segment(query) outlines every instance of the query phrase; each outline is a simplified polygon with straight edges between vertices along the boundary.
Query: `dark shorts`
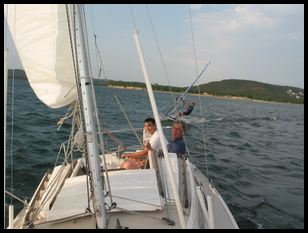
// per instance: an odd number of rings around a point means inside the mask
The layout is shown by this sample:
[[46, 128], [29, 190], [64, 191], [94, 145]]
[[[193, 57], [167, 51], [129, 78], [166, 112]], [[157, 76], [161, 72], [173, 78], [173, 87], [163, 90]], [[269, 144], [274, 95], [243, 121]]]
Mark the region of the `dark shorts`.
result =
[[184, 113], [183, 111], [183, 115], [187, 115], [191, 114], [191, 113], [193, 109], [191, 106], [189, 109], [187, 109]]

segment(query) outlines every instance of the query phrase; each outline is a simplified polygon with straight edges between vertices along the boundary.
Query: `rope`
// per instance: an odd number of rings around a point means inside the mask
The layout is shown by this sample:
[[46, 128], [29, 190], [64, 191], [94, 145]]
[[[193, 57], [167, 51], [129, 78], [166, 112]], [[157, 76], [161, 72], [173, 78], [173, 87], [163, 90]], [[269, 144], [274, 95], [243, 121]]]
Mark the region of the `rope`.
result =
[[[69, 8], [67, 4], [66, 6], [67, 18], [68, 22], [69, 36], [70, 40], [71, 50], [74, 67], [75, 79], [77, 91], [77, 93], [80, 93], [80, 87], [78, 79], [79, 75], [79, 68], [77, 64], [76, 65], [77, 59], [77, 49], [75, 45], [76, 45], [76, 30], [74, 30], [76, 24], [75, 17], [73, 17], [73, 22], [70, 22]], [[71, 114], [75, 113], [73, 119], [72, 125], [74, 125], [75, 121], [75, 117], [77, 116], [77, 111], [79, 114], [79, 123], [78, 128], [82, 127], [83, 130], [83, 123], [80, 108], [81, 103], [82, 105], [81, 96], [78, 94], [77, 96], [76, 105], [73, 113]], [[75, 16], [75, 4], [71, 9], [71, 15]], [[81, 149], [79, 144], [78, 149], [81, 153], [85, 151]], [[70, 138], [71, 138], [73, 130], [72, 128]], [[85, 135], [83, 135], [84, 139], [83, 139], [85, 142]], [[73, 30], [70, 28], [73, 27]]]
[[[66, 3], [66, 8], [67, 20], [68, 24], [69, 36], [71, 48], [71, 53], [73, 62], [73, 66], [75, 75], [75, 83], [77, 90], [80, 90], [77, 79], [78, 75], [78, 66], [76, 65], [76, 61], [75, 57], [77, 57], [78, 56], [74, 55], [74, 49], [73, 38], [75, 41], [75, 30], [72, 30], [71, 27], [71, 23], [72, 23], [74, 28], [75, 26], [75, 17], [73, 17], [74, 21], [73, 22], [70, 22], [69, 11], [70, 11], [68, 6]], [[74, 13], [75, 6], [73, 4], [73, 8], [72, 9]], [[71, 93], [69, 92], [75, 87], [72, 87], [71, 90], [69, 90], [68, 94]], [[75, 47], [75, 54], [77, 54], [76, 49]], [[79, 97], [80, 96], [77, 96], [77, 100]], [[71, 37], [74, 36], [74, 38]]]
[[61, 117], [57, 124], [58, 126], [57, 130], [59, 130], [62, 125], [63, 125], [65, 120], [70, 118], [75, 112], [75, 109], [71, 110], [72, 108], [72, 104], [68, 109], [67, 113], [66, 114], [62, 119]]
[[97, 38], [97, 36], [95, 32], [94, 22], [93, 17], [92, 6], [90, 6], [91, 16], [91, 18], [92, 28], [95, 40], [95, 46], [96, 50], [95, 57], [97, 62], [97, 55], [99, 58], [100, 62], [100, 66], [101, 68], [98, 67], [98, 63], [96, 63], [97, 65], [97, 67], [99, 71], [98, 77], [100, 77], [102, 71], [103, 73], [106, 81], [107, 77], [107, 75], [106, 75], [102, 60], [100, 54], [99, 48], [98, 48], [96, 40]]
[[[156, 44], [159, 52], [162, 63], [164, 69], [165, 75], [167, 79], [170, 91], [172, 96], [172, 100], [175, 107], [175, 109], [177, 113], [177, 115], [179, 115], [179, 111], [171, 88], [171, 85], [168, 74], [165, 64], [160, 47], [158, 41], [155, 31], [154, 25], [151, 18], [147, 5], [146, 7], [147, 11], [149, 19], [150, 19], [151, 24], [153, 33], [155, 37]], [[185, 135], [183, 135], [183, 139], [185, 144], [187, 145], [187, 143]], [[190, 158], [190, 152], [186, 146], [188, 155]], [[181, 125], [180, 123], [181, 127], [182, 131], [183, 131], [182, 123]]]
[[[188, 5], [189, 10], [189, 14], [191, 30], [193, 46], [193, 50], [194, 54], [195, 65], [196, 75], [198, 75], [197, 60], [196, 54], [195, 41], [193, 27], [192, 23], [191, 10], [189, 6]], [[205, 129], [203, 121], [201, 121], [202, 130], [203, 136], [203, 143], [205, 160], [206, 168], [207, 177], [209, 178], [208, 169], [208, 163], [206, 151], [205, 136]], [[202, 103], [201, 99], [200, 90], [200, 86], [198, 83], [198, 94], [200, 110], [200, 116], [202, 120], [203, 118]]]
[[[153, 33], [155, 38], [156, 44], [158, 49], [162, 64], [165, 74], [166, 77], [168, 82], [170, 93], [171, 91], [171, 95], [172, 97], [173, 103], [175, 103], [175, 100], [174, 95], [172, 91], [168, 74], [164, 60], [162, 54], [158, 41], [157, 36], [155, 31], [153, 22], [148, 8], [145, 4], [147, 12], [151, 25]], [[177, 107], [176, 108], [177, 113], [179, 113]]]
[[[93, 16], [92, 7], [90, 4], [90, 8], [91, 14], [90, 13], [91, 16], [92, 28], [95, 39], [95, 44], [96, 42], [96, 36], [94, 26], [94, 21]], [[95, 56], [97, 62], [97, 55], [99, 54], [95, 53]], [[97, 64], [96, 62], [97, 68], [99, 70], [98, 62]]]
[[[72, 21], [73, 30], [71, 30], [71, 26], [70, 22], [68, 9], [68, 5], [66, 5], [68, 22], [68, 26], [70, 33], [70, 40], [72, 55], [74, 67], [76, 84], [77, 89], [77, 93], [81, 93], [81, 88], [79, 84], [79, 68], [77, 63], [75, 62], [79, 59], [77, 59], [77, 47], [73, 45], [76, 45], [76, 33], [75, 26], [76, 24], [75, 17], [73, 17], [73, 23]], [[82, 103], [81, 99], [81, 95], [78, 95], [76, 103], [76, 108], [78, 109], [78, 113], [74, 113], [74, 117], [72, 125], [74, 125], [73, 123], [75, 123], [75, 118], [78, 114], [79, 116], [78, 120], [80, 121], [79, 124], [79, 128], [83, 128], [84, 125], [82, 119], [82, 113], [80, 110]], [[88, 170], [88, 161], [87, 156], [85, 156], [86, 166], [87, 187], [87, 189], [88, 209], [90, 206], [90, 200], [88, 182], [92, 179], [88, 179], [89, 175]], [[78, 146], [77, 150], [84, 154], [87, 153], [87, 148], [85, 147], [84, 146], [83, 150], [79, 147], [82, 145], [78, 145]], [[68, 143], [68, 148], [72, 137], [73, 131], [73, 126], [71, 132], [70, 136], [70, 140], [66, 143]], [[73, 10], [72, 14], [75, 16], [76, 15], [75, 10], [76, 12], [75, 5], [73, 5], [72, 12]], [[65, 149], [65, 144], [61, 144], [64, 149], [65, 157], [69, 157], [69, 154], [66, 154]], [[83, 141], [85, 141], [85, 134], [83, 134]], [[72, 31], [73, 33], [70, 32]]]
[[110, 138], [112, 140], [117, 144], [119, 145], [123, 145], [124, 143], [122, 141], [112, 134], [113, 133], [109, 131], [105, 128], [101, 129], [103, 130], [103, 134], [107, 134]]
[[[81, 88], [79, 84], [79, 75], [80, 77], [79, 67], [77, 63], [78, 58], [77, 53], [78, 55], [77, 51], [76, 42], [76, 31], [75, 29], [76, 21], [75, 17], [76, 13], [75, 5], [74, 4], [72, 8], [73, 22], [72, 21], [73, 31], [71, 28], [68, 5], [66, 5], [68, 24], [70, 39], [71, 48], [75, 74], [76, 85], [77, 89], [77, 93], [81, 93]], [[75, 118], [78, 113], [79, 117], [79, 124], [78, 128], [82, 127], [82, 129], [84, 125], [82, 119], [82, 113], [80, 110], [82, 103], [81, 99], [81, 95], [78, 95], [76, 103], [76, 109], [77, 107], [79, 113], [75, 112], [72, 124], [72, 126], [74, 126], [75, 122]], [[91, 183], [91, 179], [87, 178], [89, 177], [88, 168], [88, 161], [87, 156], [85, 156], [86, 166], [87, 188], [88, 210], [90, 206], [89, 188], [88, 184], [89, 180]], [[68, 154], [72, 154], [73, 149], [68, 153], [66, 152], [65, 147], [65, 143], [63, 143], [59, 151], [58, 155], [58, 157], [61, 151], [61, 148], [63, 148], [65, 160], [70, 155]], [[67, 140], [68, 148], [69, 148], [71, 144], [70, 144], [74, 130], [74, 127], [72, 127], [71, 133], [68, 142]], [[78, 150], [82, 153], [87, 153], [87, 149], [85, 146], [83, 150], [79, 147], [82, 145], [78, 145], [77, 151]], [[83, 134], [84, 139], [83, 140], [83, 141], [87, 140], [85, 138], [85, 134]]]
[[134, 133], [140, 144], [140, 145], [144, 145], [143, 144], [141, 140], [136, 132], [136, 131], [130, 121], [121, 103], [116, 95], [113, 95], [117, 102], [120, 107], [120, 108], [128, 123], [130, 127]]
[[[76, 65], [77, 57], [77, 47], [73, 45], [75, 44], [76, 46], [76, 30], [73, 30], [73, 38], [72, 38], [70, 33], [70, 36], [71, 44], [73, 60], [74, 60], [74, 65], [76, 81], [76, 85], [78, 90], [78, 93], [81, 93], [79, 82], [79, 68], [77, 64]], [[91, 178], [91, 174], [89, 174], [88, 158], [85, 155], [86, 166], [87, 186], [88, 207], [89, 209], [90, 205], [90, 198], [91, 198], [89, 194], [89, 183], [88, 185], [89, 181], [92, 188]], [[80, 110], [82, 103], [81, 99], [81, 95], [78, 95], [77, 103], [79, 115], [78, 121], [79, 119], [79, 125], [78, 129], [79, 128], [84, 126], [82, 119], [82, 113]], [[78, 145], [78, 146], [77, 150], [84, 154], [87, 153], [87, 149], [85, 146], [83, 150], [79, 147], [82, 145]], [[74, 129], [72, 128], [70, 139], [68, 142], [68, 147], [69, 147]], [[75, 28], [76, 23], [75, 18], [74, 16], [73, 18], [73, 27]], [[73, 14], [75, 17], [75, 4], [73, 7]], [[75, 117], [77, 116], [77, 112], [74, 116], [73, 123], [75, 123]], [[85, 136], [85, 134], [83, 134], [84, 140], [82, 141], [86, 141]], [[69, 154], [66, 154], [65, 157], [69, 157]], [[65, 150], [65, 145], [63, 144], [64, 152]], [[70, 29], [70, 25], [69, 23], [69, 27]], [[74, 39], [74, 44], [73, 42]]]
[[107, 77], [107, 74], [106, 76], [105, 70], [103, 66], [103, 64], [100, 53], [99, 48], [98, 48], [96, 40], [97, 38], [96, 34], [94, 34], [95, 40], [95, 45], [96, 51], [98, 55], [100, 62], [101, 69], [100, 67], [99, 71], [99, 75], [98, 76], [99, 78], [102, 70], [105, 78], [106, 81]]
[[[97, 56], [99, 57], [100, 63], [101, 68], [97, 68], [99, 69], [99, 75], [98, 75], [100, 78], [101, 71], [102, 71], [106, 81], [107, 77], [103, 64], [99, 49], [97, 43], [97, 36], [95, 30], [93, 16], [92, 6], [90, 6], [91, 16], [91, 18], [92, 28], [95, 40], [94, 41], [96, 50], [95, 57], [97, 62]], [[123, 143], [113, 135], [110, 133], [109, 133], [107, 129], [102, 128], [104, 132], [107, 132], [107, 135], [115, 142], [120, 145], [123, 145]], [[89, 54], [88, 58], [89, 56], [89, 60], [90, 59], [90, 55]]]
[[137, 30], [136, 22], [134, 17], [133, 10], [131, 4], [129, 4], [130, 12], [134, 26], [134, 29]]
[[[61, 124], [67, 119], [73, 117], [71, 125], [72, 125], [70, 134], [68, 140], [62, 143], [55, 161], [54, 168], [57, 164], [57, 162], [61, 152], [63, 149], [64, 157], [64, 162], [68, 162], [68, 159], [71, 154], [71, 161], [73, 161], [73, 152], [78, 152], [78, 151], [82, 153], [84, 152], [84, 148], [82, 148], [84, 144], [84, 138], [83, 129], [81, 124], [79, 104], [76, 100], [69, 108], [67, 113], [65, 117], [61, 118], [60, 123], [61, 121]], [[58, 128], [59, 129], [61, 125]]]

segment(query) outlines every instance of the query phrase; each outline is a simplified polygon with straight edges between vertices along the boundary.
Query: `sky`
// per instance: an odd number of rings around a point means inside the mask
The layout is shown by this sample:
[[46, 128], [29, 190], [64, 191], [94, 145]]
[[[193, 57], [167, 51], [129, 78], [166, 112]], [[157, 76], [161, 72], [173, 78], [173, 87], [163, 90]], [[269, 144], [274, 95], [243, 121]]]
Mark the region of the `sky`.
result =
[[[87, 18], [87, 29], [89, 36], [89, 45], [91, 57], [93, 76], [97, 79], [100, 63], [95, 48], [94, 33], [102, 62], [102, 72], [100, 77], [115, 80], [144, 82], [133, 38], [134, 24], [138, 28], [142, 48], [151, 82], [163, 85], [180, 86], [178, 87], [188, 86], [193, 82], [206, 63], [212, 61], [198, 83], [200, 84], [227, 79], [237, 79], [252, 80], [271, 84], [292, 86], [304, 88], [304, 4], [245, 4], [156, 4], [102, 4], [100, 5], [86, 5], [85, 10]], [[15, 62], [15, 67], [20, 68], [19, 62]]]

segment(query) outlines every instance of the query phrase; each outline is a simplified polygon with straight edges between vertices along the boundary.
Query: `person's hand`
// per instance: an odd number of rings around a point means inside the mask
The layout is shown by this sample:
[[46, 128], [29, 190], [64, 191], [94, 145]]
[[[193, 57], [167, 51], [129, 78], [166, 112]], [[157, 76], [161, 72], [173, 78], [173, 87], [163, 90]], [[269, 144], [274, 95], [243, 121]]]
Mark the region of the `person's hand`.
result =
[[137, 162], [136, 160], [136, 165], [140, 168], [145, 166], [145, 164], [146, 160], [138, 160]]
[[150, 143], [149, 142], [148, 140], [145, 145], [145, 148], [149, 150], [153, 149], [152, 148]]
[[128, 157], [128, 155], [124, 153], [121, 155], [121, 158], [125, 158], [124, 159]]

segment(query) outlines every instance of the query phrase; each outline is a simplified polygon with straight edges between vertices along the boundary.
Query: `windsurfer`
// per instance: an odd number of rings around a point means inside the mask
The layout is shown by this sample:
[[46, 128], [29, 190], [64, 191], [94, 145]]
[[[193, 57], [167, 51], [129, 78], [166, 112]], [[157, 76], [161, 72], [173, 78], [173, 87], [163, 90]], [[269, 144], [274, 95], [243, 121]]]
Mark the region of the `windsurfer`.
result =
[[179, 113], [179, 116], [188, 115], [190, 115], [194, 108], [195, 104], [195, 102], [192, 102], [192, 104], [189, 103], [183, 100], [182, 100], [184, 104], [184, 111]]

